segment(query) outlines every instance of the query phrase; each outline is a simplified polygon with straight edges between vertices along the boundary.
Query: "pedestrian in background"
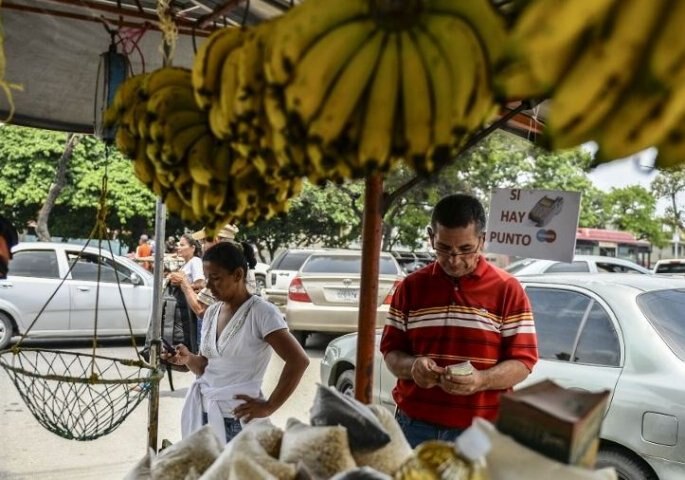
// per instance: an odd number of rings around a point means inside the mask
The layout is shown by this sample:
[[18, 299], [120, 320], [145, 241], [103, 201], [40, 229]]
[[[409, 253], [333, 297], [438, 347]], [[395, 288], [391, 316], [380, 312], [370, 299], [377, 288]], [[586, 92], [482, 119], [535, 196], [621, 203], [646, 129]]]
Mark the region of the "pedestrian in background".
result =
[[142, 234], [139, 239], [138, 245], [135, 253], [135, 257], [146, 270], [151, 271], [153, 270], [152, 263], [149, 258], [152, 256], [152, 250], [149, 243], [149, 239], [146, 234]]
[[[528, 376], [538, 359], [537, 342], [530, 303], [521, 285], [515, 277], [487, 262], [481, 254], [485, 238], [485, 213], [482, 205], [474, 196], [454, 193], [441, 199], [434, 208], [428, 233], [430, 242], [437, 255], [436, 261], [408, 275], [394, 293], [380, 344], [386, 366], [398, 379], [392, 395], [397, 405], [396, 418], [412, 448], [429, 439], [452, 441], [478, 417], [493, 421], [497, 418], [501, 394], [509, 390]], [[446, 367], [468, 361], [461, 372], [454, 372]]]
[[9, 262], [12, 258], [12, 254], [11, 249], [18, 244], [18, 234], [14, 226], [4, 217], [0, 216], [0, 279], [3, 279], [7, 277], [9, 266]]

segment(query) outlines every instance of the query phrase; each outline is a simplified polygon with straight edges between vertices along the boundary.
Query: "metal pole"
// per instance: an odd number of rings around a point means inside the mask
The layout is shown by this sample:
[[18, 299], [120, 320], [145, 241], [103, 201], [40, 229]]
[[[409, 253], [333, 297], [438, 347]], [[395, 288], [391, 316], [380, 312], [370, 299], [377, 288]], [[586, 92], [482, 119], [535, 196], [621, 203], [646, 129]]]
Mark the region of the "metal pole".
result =
[[365, 200], [362, 236], [362, 260], [358, 325], [358, 338], [355, 381], [355, 397], [360, 401], [367, 404], [371, 403], [372, 395], [377, 311], [378, 307], [378, 283], [380, 250], [381, 246], [383, 181], [379, 174], [375, 174], [367, 177], [365, 189]]
[[[161, 199], [157, 199], [155, 217], [155, 239], [153, 293], [151, 324], [149, 331], [151, 341], [150, 348], [150, 363], [154, 368], [158, 368], [159, 362], [162, 312], [161, 307], [163, 272], [164, 266], [163, 262], [166, 214], [165, 206]], [[157, 452], [159, 405], [159, 382], [152, 382], [149, 399], [148, 422], [148, 447]]]

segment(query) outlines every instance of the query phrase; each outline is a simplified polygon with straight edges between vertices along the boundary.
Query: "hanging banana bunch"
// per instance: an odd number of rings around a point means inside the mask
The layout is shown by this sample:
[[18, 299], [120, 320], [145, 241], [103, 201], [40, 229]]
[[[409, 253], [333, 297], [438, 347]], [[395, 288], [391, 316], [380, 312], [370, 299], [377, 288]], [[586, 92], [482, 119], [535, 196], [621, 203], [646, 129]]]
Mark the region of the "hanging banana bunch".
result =
[[512, 40], [502, 62], [495, 82], [498, 92], [508, 99], [550, 96], [551, 100], [546, 135], [550, 147], [557, 149], [573, 147], [593, 139], [600, 145], [595, 163], [626, 157], [652, 146], [664, 145], [656, 166], [672, 166], [685, 162], [680, 133], [685, 115], [685, 40], [681, 31], [685, 22], [685, 2], [670, 0], [656, 0], [648, 2], [640, 0], [533, 0], [527, 6], [513, 27]]
[[492, 119], [497, 112], [492, 89], [492, 65], [502, 57], [506, 41], [506, 30], [503, 21], [487, 0], [420, 0], [400, 2], [389, 0], [306, 0], [281, 18], [273, 33], [271, 50], [265, 66], [267, 81], [277, 103], [271, 107], [281, 112], [277, 117], [285, 120], [271, 126], [290, 143], [304, 146], [305, 155], [288, 159], [298, 163], [293, 170], [304, 172], [311, 180], [358, 178], [370, 172], [388, 170], [394, 159], [403, 158], [420, 173], [431, 172], [438, 165], [449, 160], [470, 135]]

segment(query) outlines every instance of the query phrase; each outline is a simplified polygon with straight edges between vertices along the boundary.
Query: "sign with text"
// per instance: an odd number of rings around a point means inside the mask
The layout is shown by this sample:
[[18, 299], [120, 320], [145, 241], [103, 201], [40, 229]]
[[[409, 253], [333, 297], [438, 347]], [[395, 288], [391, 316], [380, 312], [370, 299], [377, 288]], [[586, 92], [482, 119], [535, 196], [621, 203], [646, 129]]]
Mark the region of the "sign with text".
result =
[[548, 259], [569, 262], [573, 260], [576, 238], [581, 194], [576, 192], [544, 190], [492, 189], [486, 238], [486, 251], [490, 252], [530, 258]]

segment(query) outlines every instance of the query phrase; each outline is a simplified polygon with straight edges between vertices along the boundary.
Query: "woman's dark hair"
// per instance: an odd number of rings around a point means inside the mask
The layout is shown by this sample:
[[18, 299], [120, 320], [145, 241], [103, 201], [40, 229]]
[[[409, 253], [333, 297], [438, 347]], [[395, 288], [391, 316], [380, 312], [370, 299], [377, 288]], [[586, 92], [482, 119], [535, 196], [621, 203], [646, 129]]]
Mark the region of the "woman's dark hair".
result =
[[245, 255], [245, 250], [244, 245], [231, 242], [219, 242], [207, 249], [203, 257], [203, 262], [209, 262], [229, 272], [233, 272], [238, 268], [242, 268], [246, 276], [248, 268], [248, 260]]
[[475, 196], [459, 193], [445, 196], [435, 205], [431, 219], [431, 226], [435, 232], [438, 224], [447, 228], [466, 227], [473, 222], [477, 235], [485, 231], [486, 220], [484, 208], [481, 203]]
[[185, 239], [188, 244], [189, 245], [193, 247], [194, 247], [194, 256], [201, 258], [202, 258], [202, 248], [200, 243], [192, 237], [192, 234], [188, 233], [183, 233], [180, 238]]
[[257, 261], [254, 249], [249, 243], [245, 242], [241, 242], [240, 245], [242, 246], [243, 250], [249, 269], [254, 269], [257, 263]]

